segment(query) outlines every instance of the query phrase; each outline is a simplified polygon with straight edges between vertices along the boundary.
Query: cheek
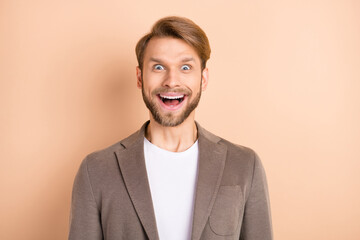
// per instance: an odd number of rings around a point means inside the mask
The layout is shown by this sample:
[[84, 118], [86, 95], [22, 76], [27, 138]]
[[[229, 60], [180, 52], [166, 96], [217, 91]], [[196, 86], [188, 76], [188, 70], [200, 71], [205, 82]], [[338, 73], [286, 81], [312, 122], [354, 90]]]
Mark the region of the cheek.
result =
[[160, 74], [148, 73], [144, 73], [143, 78], [143, 83], [144, 87], [149, 88], [154, 88], [158, 86], [161, 82], [162, 78], [161, 78]]
[[149, 74], [144, 73], [142, 79], [142, 84], [145, 90], [149, 90], [147, 89], [151, 88], [152, 84], [152, 79], [150, 75], [149, 77]]
[[201, 90], [200, 85], [199, 85], [197, 86], [195, 87], [197, 88], [193, 88], [193, 95], [197, 95], [198, 93], [202, 91], [202, 88]]
[[198, 75], [195, 77], [193, 77], [191, 82], [192, 84], [188, 87], [191, 87], [192, 91], [195, 92], [201, 91], [202, 80]]

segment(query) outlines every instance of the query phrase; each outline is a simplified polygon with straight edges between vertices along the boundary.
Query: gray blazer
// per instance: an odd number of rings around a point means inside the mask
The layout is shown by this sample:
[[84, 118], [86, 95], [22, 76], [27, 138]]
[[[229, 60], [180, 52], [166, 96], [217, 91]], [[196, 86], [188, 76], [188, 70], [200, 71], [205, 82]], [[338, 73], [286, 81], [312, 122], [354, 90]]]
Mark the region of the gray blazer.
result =
[[[103, 150], [90, 154], [84, 159], [76, 176], [73, 187], [70, 222], [69, 240], [116, 240], [123, 239], [128, 240], [159, 239], [144, 158], [144, 134], [148, 121], [140, 130], [123, 140]], [[192, 240], [232, 239], [253, 240], [273, 240], [268, 192], [265, 173], [258, 157], [251, 149], [233, 144], [207, 131], [197, 123], [199, 152], [198, 175], [195, 200], [192, 235]]]

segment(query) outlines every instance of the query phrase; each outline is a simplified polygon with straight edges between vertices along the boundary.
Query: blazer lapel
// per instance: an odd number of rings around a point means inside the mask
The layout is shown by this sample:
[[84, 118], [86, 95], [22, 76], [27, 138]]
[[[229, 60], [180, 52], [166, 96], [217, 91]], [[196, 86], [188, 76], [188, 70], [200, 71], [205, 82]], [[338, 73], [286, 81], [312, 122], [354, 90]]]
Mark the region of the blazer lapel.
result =
[[117, 156], [123, 178], [128, 192], [140, 220], [149, 239], [152, 240], [159, 239], [157, 229], [155, 216], [153, 206], [149, 184], [147, 176], [146, 167], [144, 157], [143, 143], [144, 139], [144, 133], [147, 123], [145, 123], [141, 129], [136, 133], [121, 142], [124, 147], [124, 149], [116, 151]]
[[226, 155], [227, 149], [225, 145], [219, 144], [220, 138], [208, 132], [197, 124], [198, 132], [199, 154], [198, 171], [198, 175], [195, 200], [192, 235], [192, 240], [196, 240], [200, 239], [203, 230], [205, 226], [216, 197], [220, 184], [225, 164]]
[[[145, 129], [148, 123], [147, 121], [139, 131], [129, 137], [121, 142], [124, 148], [115, 152], [117, 157], [122, 175], [128, 192], [137, 213], [147, 235], [150, 240], [154, 240], [159, 239], [149, 184], [147, 176], [144, 154], [143, 145]], [[197, 123], [198, 132], [199, 155], [197, 185], [196, 189], [192, 235], [192, 240], [199, 240], [206, 223], [215, 200], [220, 184], [225, 163], [227, 149], [225, 145], [219, 144], [220, 138], [208, 132]]]

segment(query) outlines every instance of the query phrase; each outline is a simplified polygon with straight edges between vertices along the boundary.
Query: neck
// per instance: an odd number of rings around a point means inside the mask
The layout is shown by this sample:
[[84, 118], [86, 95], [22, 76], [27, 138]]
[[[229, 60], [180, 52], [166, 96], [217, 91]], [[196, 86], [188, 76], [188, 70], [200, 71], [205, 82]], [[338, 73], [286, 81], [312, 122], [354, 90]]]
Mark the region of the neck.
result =
[[146, 130], [145, 137], [153, 144], [163, 149], [174, 152], [180, 152], [184, 151], [189, 148], [193, 145], [197, 138], [197, 128], [193, 116], [189, 116], [183, 123], [175, 127], [165, 127], [157, 123], [150, 115], [150, 122]]

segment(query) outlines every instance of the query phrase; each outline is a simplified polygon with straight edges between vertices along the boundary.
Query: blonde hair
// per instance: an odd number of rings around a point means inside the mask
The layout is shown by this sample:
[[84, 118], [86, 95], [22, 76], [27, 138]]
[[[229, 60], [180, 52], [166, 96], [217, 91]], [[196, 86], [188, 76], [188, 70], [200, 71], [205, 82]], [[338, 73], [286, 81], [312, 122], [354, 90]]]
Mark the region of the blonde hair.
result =
[[183, 17], [172, 16], [166, 17], [159, 20], [154, 24], [150, 32], [141, 38], [138, 42], [135, 49], [139, 67], [142, 71], [143, 65], [143, 60], [145, 51], [148, 43], [152, 38], [157, 37], [171, 37], [184, 40], [188, 44], [193, 47], [199, 56], [201, 61], [201, 66], [203, 70], [206, 66], [206, 63], [210, 56], [211, 51], [209, 42], [207, 37], [204, 31], [197, 25], [189, 19]]

